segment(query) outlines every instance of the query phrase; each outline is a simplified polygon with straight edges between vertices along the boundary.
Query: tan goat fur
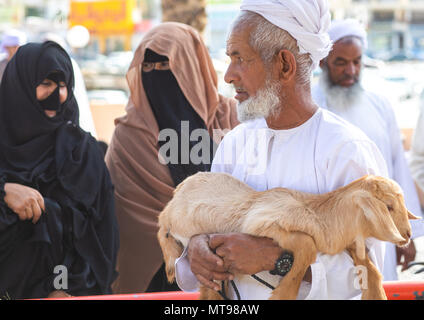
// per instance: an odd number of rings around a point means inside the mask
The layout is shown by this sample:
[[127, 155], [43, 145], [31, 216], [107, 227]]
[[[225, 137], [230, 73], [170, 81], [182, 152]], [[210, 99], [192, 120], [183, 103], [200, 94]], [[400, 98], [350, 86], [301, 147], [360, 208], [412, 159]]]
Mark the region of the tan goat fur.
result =
[[[368, 268], [368, 281], [375, 281], [363, 293], [363, 299], [385, 299], [381, 276], [366, 254], [365, 239], [371, 237], [384, 241], [388, 241], [400, 246], [406, 245], [411, 235], [411, 227], [408, 219], [419, 219], [406, 209], [401, 189], [393, 180], [375, 176], [366, 176], [332, 192], [319, 195], [300, 192], [283, 188], [275, 188], [262, 192], [258, 192], [230, 175], [223, 173], [198, 173], [183, 181], [175, 190], [173, 198], [160, 214], [158, 237], [164, 257], [168, 279], [171, 283], [175, 277], [175, 261], [182, 253], [183, 249], [193, 235], [200, 234], [237, 232], [274, 239], [283, 248], [293, 253], [294, 262], [290, 271], [280, 282], [276, 289], [272, 292], [271, 299], [295, 299], [305, 272], [310, 265], [315, 262], [317, 252], [334, 255], [348, 249], [355, 263], [360, 262]], [[217, 296], [202, 287], [201, 299]]]

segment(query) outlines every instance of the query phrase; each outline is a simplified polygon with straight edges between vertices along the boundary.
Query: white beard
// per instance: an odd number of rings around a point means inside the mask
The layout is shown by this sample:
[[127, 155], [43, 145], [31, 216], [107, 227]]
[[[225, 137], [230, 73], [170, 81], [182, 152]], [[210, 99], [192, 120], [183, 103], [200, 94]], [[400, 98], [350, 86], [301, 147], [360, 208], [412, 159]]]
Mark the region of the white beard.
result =
[[323, 68], [321, 76], [319, 78], [319, 86], [324, 92], [326, 98], [327, 106], [329, 110], [346, 110], [351, 108], [355, 106], [362, 99], [364, 91], [361, 85], [361, 79], [353, 85], [349, 87], [344, 87], [337, 85], [335, 85], [331, 82], [327, 68]]
[[237, 104], [237, 108], [238, 120], [242, 122], [259, 118], [268, 118], [269, 116], [276, 115], [279, 111], [280, 105], [280, 101], [281, 87], [279, 83], [275, 81], [268, 80], [263, 88], [259, 89], [255, 96], [251, 97], [246, 100], [242, 102]]

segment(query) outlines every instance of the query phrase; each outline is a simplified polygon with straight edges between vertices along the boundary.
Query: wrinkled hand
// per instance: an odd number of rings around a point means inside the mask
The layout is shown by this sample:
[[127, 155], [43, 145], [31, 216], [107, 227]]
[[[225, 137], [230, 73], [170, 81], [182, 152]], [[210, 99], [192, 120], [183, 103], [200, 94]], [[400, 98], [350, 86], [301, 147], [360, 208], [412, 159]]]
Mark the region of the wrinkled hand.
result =
[[216, 254], [224, 260], [224, 267], [232, 273], [253, 274], [266, 270], [270, 271], [274, 269], [276, 261], [282, 253], [283, 250], [276, 242], [269, 238], [261, 237], [255, 237], [250, 235], [239, 233], [232, 233], [228, 234], [213, 234], [209, 236], [209, 245], [212, 250], [215, 250]]
[[397, 264], [402, 266], [401, 272], [402, 271], [406, 271], [404, 270], [408, 269], [408, 265], [409, 263], [415, 261], [416, 251], [415, 245], [412, 239], [409, 244], [407, 246], [403, 247], [396, 247]]
[[4, 200], [8, 207], [14, 212], [18, 215], [20, 220], [32, 220], [33, 224], [37, 223], [45, 209], [44, 199], [40, 193], [36, 190], [32, 188], [22, 185], [14, 183], [6, 183], [4, 188], [6, 194]]
[[234, 276], [225, 269], [223, 260], [210, 249], [208, 243], [209, 239], [208, 235], [198, 235], [192, 237], [189, 242], [187, 255], [191, 266], [191, 270], [201, 284], [213, 290], [219, 291], [222, 288], [213, 280], [232, 280]]

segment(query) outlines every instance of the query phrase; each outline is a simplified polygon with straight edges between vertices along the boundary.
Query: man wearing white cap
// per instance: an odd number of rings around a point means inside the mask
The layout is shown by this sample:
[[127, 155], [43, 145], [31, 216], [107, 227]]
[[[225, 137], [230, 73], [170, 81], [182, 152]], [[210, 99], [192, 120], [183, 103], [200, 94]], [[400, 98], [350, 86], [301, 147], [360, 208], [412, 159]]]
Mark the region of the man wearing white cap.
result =
[[[328, 53], [332, 47], [327, 31], [331, 21], [327, 2], [323, 0], [244, 0], [241, 6], [242, 11], [233, 26], [227, 42], [227, 53], [232, 60], [224, 79], [235, 86], [237, 94], [239, 119], [242, 123], [226, 135], [219, 146], [212, 164], [212, 171], [228, 173], [259, 191], [279, 187], [283, 187], [311, 193], [325, 193], [345, 185], [367, 174], [387, 176], [387, 169], [378, 148], [361, 131], [330, 112], [321, 109], [312, 101], [310, 85], [311, 72]], [[244, 233], [200, 235], [192, 237], [184, 253], [176, 262], [176, 277], [180, 288], [186, 291], [198, 290], [199, 283], [215, 290], [220, 290], [220, 286], [214, 280], [234, 280], [235, 287], [230, 286], [224, 294], [231, 299], [268, 299], [272, 291], [268, 285], [275, 287], [288, 269], [284, 262], [290, 261], [290, 254], [270, 239], [250, 236]], [[359, 299], [362, 291], [355, 284], [355, 269], [351, 257], [345, 252], [333, 256], [320, 254], [305, 274], [297, 298], [302, 299]], [[384, 244], [374, 239], [365, 239], [370, 257], [381, 271], [384, 254]]]
[[[361, 84], [362, 58], [364, 50], [367, 46], [367, 37], [365, 29], [357, 20], [351, 19], [333, 21], [329, 31], [330, 37], [334, 44], [333, 49], [326, 58], [322, 60], [320, 64], [322, 71], [319, 82], [312, 90], [312, 96], [320, 107], [330, 110], [361, 129], [378, 147], [386, 161], [389, 177], [397, 181], [404, 191], [405, 200], [409, 210], [421, 217], [421, 210], [419, 200], [403, 149], [400, 132], [392, 108], [386, 99], [381, 96], [364, 89]], [[407, 268], [408, 263], [415, 259], [415, 248], [412, 240], [407, 248], [397, 248], [391, 243], [386, 243], [386, 253], [384, 263], [384, 281], [397, 280], [397, 264], [402, 261], [403, 269]], [[422, 236], [424, 233], [423, 220], [411, 221], [413, 237]]]
[[0, 46], [0, 53], [5, 53], [5, 57], [0, 61], [0, 83], [7, 64], [12, 58], [20, 46], [26, 44], [26, 35], [22, 32], [18, 30], [13, 29], [4, 33], [2, 39]]

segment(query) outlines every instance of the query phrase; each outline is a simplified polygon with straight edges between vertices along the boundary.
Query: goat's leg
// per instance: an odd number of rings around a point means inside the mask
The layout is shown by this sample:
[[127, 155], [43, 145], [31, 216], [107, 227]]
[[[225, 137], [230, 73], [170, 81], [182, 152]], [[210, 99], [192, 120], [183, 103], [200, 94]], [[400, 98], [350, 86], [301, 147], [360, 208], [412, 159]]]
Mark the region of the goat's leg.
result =
[[265, 233], [260, 235], [272, 238], [277, 241], [282, 248], [292, 253], [294, 258], [293, 264], [291, 269], [281, 280], [277, 288], [273, 291], [270, 299], [275, 300], [295, 300], [297, 297], [301, 282], [308, 268], [316, 259], [317, 250], [313, 238], [305, 233], [299, 232], [289, 232], [285, 231], [275, 224], [273, 227], [267, 229]]
[[366, 275], [362, 279], [362, 281], [367, 280], [367, 283], [361, 283], [362, 296], [362, 300], [387, 300], [386, 294], [382, 284], [382, 275], [373, 263], [367, 254], [365, 255], [365, 259], [361, 259], [356, 255], [355, 245], [353, 245], [347, 249], [348, 252], [352, 258], [355, 266], [361, 266], [365, 267]]
[[169, 234], [168, 230], [161, 226], [157, 235], [159, 242], [163, 255], [165, 263], [165, 269], [167, 276], [168, 282], [171, 283], [175, 280], [175, 262], [177, 258], [181, 256], [183, 249], [177, 240]]
[[216, 291], [206, 287], [205, 286], [201, 286], [199, 291], [200, 293], [199, 300], [223, 300], [223, 297]]

